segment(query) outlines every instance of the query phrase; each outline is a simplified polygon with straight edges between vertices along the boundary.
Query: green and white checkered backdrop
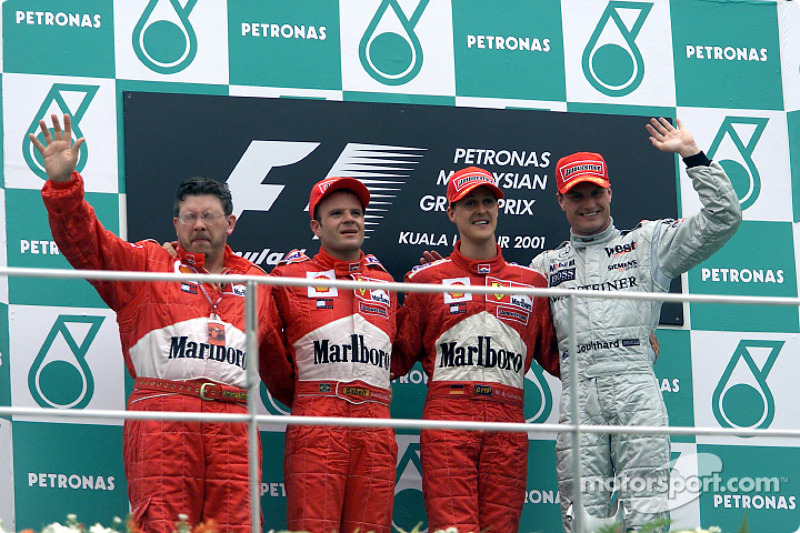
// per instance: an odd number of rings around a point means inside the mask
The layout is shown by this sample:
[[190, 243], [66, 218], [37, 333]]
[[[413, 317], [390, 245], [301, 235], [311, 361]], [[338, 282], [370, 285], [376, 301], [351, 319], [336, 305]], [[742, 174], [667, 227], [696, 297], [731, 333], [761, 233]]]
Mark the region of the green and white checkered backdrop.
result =
[[[679, 116], [710, 155], [725, 167], [740, 197], [746, 220], [728, 245], [682, 278], [687, 293], [798, 297], [797, 242], [800, 235], [800, 3], [796, 1], [716, 0], [308, 0], [303, 2], [247, 0], [8, 0], [2, 3], [2, 187], [0, 191], [0, 264], [12, 267], [69, 268], [52, 240], [39, 192], [44, 174], [26, 136], [49, 113], [71, 113], [75, 132], [89, 139], [78, 166], [87, 179], [88, 197], [107, 228], [127, 235], [126, 194], [123, 91], [414, 104], [455, 107], [531, 109], [582, 114]], [[684, 307], [684, 326], [660, 328], [662, 352], [655, 369], [674, 426], [798, 429], [792, 409], [799, 404], [800, 318], [796, 307], [690, 305]], [[0, 406], [123, 409], [130, 382], [124, 370], [114, 316], [84, 281], [5, 279], [0, 280]], [[121, 460], [121, 421], [18, 417], [0, 419], [0, 517], [9, 528], [38, 528], [73, 512], [88, 524], [128, 514], [126, 486]], [[677, 437], [673, 439], [673, 527], [715, 524], [734, 531], [746, 511], [753, 532], [793, 532], [800, 526], [798, 441], [767, 438]], [[560, 531], [553, 435], [533, 434], [522, 531]], [[394, 524], [407, 530], [423, 520], [418, 435], [401, 433]], [[265, 426], [262, 497], [265, 530], [286, 526], [282, 466], [283, 433]], [[556, 422], [560, 383], [533, 371], [528, 375], [526, 416], [533, 422]], [[419, 418], [425, 387], [420, 370], [394, 383], [395, 395], [413, 399], [395, 407], [394, 416]], [[700, 206], [683, 172], [676, 189], [680, 214], [695, 213]], [[283, 410], [262, 393], [263, 413]], [[616, 204], [616, 212], [636, 207]]]

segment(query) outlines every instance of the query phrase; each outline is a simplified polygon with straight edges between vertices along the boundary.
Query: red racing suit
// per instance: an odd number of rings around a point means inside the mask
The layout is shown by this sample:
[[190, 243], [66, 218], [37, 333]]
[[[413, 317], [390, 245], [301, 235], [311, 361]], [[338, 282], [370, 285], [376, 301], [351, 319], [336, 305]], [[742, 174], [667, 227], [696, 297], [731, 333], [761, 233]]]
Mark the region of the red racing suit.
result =
[[[245, 285], [178, 282], [91, 281], [105, 303], [116, 312], [125, 364], [136, 385], [128, 401], [128, 410], [147, 411], [180, 411], [214, 413], [246, 413], [246, 384]], [[124, 427], [124, 459], [130, 502], [136, 525], [148, 532], [172, 532], [179, 513], [187, 514], [191, 523], [215, 521], [222, 531], [251, 532], [250, 519], [246, 424], [126, 420]], [[47, 181], [42, 190], [52, 233], [61, 252], [76, 269], [179, 273], [204, 272], [204, 256], [179, 249], [177, 259], [154, 241], [129, 243], [103, 228], [84, 196], [83, 178], [75, 171], [72, 181], [61, 183]], [[286, 358], [277, 328], [277, 311], [267, 286], [259, 284], [259, 307], [260, 371], [266, 374], [272, 358]], [[264, 275], [264, 271], [226, 248], [224, 261], [226, 274]], [[224, 330], [224, 340], [213, 339], [208, 323], [214, 307]]]
[[[396, 294], [385, 290], [349, 290], [318, 286], [286, 287], [274, 286], [274, 296], [296, 371], [292, 414], [302, 416], [389, 418], [391, 393], [389, 376], [392, 345], [395, 336], [397, 301]], [[288, 530], [317, 533], [390, 532], [396, 470], [397, 446], [392, 428], [375, 428], [291, 425], [287, 430], [284, 460]], [[298, 251], [290, 252], [270, 275], [308, 279], [330, 279], [390, 282], [392, 278], [374, 256], [362, 255], [357, 262], [339, 261], [322, 249], [313, 259]]]
[[[406, 275], [406, 282], [450, 285], [454, 290], [443, 293], [408, 293], [398, 320], [398, 338], [394, 347], [392, 371], [397, 377], [407, 372], [419, 358], [429, 379], [429, 386], [423, 414], [423, 419], [524, 423], [523, 408], [524, 377], [534, 357], [551, 373], [558, 373], [557, 347], [546, 298], [507, 293], [510, 288], [547, 287], [547, 281], [538, 271], [504, 261], [498, 246], [495, 259], [476, 261], [461, 255], [459, 241], [450, 257], [421, 267]], [[483, 432], [446, 430], [422, 430], [420, 438], [423, 490], [430, 531], [455, 527], [461, 532], [477, 532], [490, 528], [493, 533], [517, 532], [524, 498], [527, 473], [528, 437], [523, 433]], [[497, 293], [483, 295], [460, 292], [462, 286], [497, 286]]]

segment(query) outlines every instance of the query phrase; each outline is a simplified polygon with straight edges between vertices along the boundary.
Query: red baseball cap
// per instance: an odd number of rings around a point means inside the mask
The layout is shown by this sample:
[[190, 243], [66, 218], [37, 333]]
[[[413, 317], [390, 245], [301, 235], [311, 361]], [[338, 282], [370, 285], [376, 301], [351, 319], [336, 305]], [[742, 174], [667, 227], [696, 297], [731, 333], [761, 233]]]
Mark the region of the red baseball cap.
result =
[[325, 197], [334, 192], [340, 190], [347, 190], [355, 194], [364, 208], [368, 206], [370, 199], [370, 193], [366, 186], [360, 181], [354, 178], [348, 177], [329, 177], [318, 182], [313, 186], [310, 194], [309, 207], [310, 216], [314, 219], [314, 212], [315, 208]]
[[484, 186], [488, 187], [494, 193], [498, 199], [503, 198], [503, 191], [498, 187], [492, 174], [485, 170], [477, 167], [472, 166], [460, 170], [456, 172], [450, 177], [447, 187], [447, 198], [450, 205], [460, 200], [477, 187]]
[[607, 165], [603, 158], [600, 154], [589, 152], [578, 152], [559, 159], [556, 166], [556, 179], [558, 192], [564, 194], [577, 184], [583, 182], [591, 182], [603, 188], [610, 188]]

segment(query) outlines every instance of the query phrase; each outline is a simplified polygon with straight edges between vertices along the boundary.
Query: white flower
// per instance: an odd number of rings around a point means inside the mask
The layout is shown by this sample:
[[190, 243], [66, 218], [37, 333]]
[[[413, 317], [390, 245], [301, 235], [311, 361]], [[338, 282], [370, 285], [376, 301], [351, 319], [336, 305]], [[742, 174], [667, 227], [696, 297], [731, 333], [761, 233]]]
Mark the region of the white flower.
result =
[[80, 530], [65, 526], [59, 523], [53, 523], [42, 529], [42, 533], [74, 533], [80, 531]]

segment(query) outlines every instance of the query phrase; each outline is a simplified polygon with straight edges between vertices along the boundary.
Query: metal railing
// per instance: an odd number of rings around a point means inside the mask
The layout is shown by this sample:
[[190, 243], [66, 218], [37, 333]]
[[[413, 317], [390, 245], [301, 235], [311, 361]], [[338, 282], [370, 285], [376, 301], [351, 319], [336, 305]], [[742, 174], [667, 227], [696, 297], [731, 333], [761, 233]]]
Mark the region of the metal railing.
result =
[[[573, 502], [577, 509], [582, 509], [580, 485], [581, 474], [579, 456], [581, 433], [683, 435], [800, 438], [800, 430], [749, 429], [737, 428], [640, 426], [603, 426], [580, 424], [578, 394], [571, 394], [570, 414], [574, 424], [478, 423], [470, 421], [441, 421], [414, 419], [379, 419], [267, 415], [257, 415], [257, 400], [259, 387], [256, 288], [259, 284], [303, 287], [311, 285], [349, 289], [364, 288], [403, 292], [435, 293], [452, 291], [452, 287], [437, 284], [393, 283], [235, 275], [157, 273], [17, 268], [0, 268], [0, 276], [42, 278], [135, 281], [194, 281], [234, 283], [245, 283], [248, 289], [245, 296], [248, 363], [247, 374], [248, 414], [212, 414], [185, 412], [152, 412], [85, 409], [75, 410], [11, 407], [0, 407], [0, 415], [13, 416], [113, 419], [142, 420], [200, 421], [231, 423], [247, 423], [249, 440], [248, 453], [251, 499], [251, 521], [254, 533], [260, 532], [260, 502], [258, 442], [258, 424], [273, 425], [300, 425], [416, 429], [439, 429], [536, 433], [569, 432], [573, 437], [572, 463], [576, 481]], [[567, 298], [570, 329], [569, 334], [569, 350], [571, 354], [577, 353], [573, 319], [576, 299], [593, 298], [673, 302], [786, 306], [800, 306], [800, 298], [699, 295], [639, 292], [609, 292], [605, 291], [503, 287], [504, 293]], [[459, 292], [474, 294], [495, 294], [496, 287], [459, 286]], [[575, 357], [570, 357], [570, 387], [575, 390], [578, 375]], [[572, 529], [575, 533], [583, 533], [581, 512], [576, 512]]]

